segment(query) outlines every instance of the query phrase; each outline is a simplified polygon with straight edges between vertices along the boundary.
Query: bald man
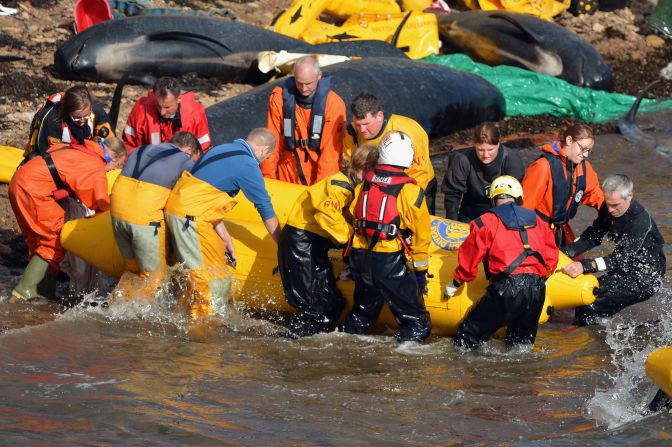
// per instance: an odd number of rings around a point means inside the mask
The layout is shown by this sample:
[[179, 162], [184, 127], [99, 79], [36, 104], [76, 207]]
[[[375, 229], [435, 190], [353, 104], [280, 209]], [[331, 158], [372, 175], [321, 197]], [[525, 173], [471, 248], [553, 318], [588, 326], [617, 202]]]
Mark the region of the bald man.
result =
[[339, 161], [341, 157], [346, 118], [345, 102], [330, 87], [330, 76], [324, 76], [317, 61], [313, 57], [307, 56], [299, 59], [295, 65], [292, 77], [288, 78], [282, 86], [276, 86], [270, 95], [267, 122], [267, 128], [276, 136], [277, 150], [260, 166], [265, 177], [303, 185], [311, 185], [339, 171]]

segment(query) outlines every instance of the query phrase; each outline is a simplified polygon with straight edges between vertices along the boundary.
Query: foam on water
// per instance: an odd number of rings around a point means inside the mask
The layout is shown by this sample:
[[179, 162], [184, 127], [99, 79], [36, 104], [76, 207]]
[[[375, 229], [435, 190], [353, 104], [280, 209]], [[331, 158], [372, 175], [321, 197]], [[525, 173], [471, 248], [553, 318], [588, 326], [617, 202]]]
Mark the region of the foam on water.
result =
[[608, 386], [604, 389], [597, 389], [594, 396], [587, 402], [587, 410], [595, 419], [611, 428], [619, 427], [642, 419], [645, 415], [644, 410], [657, 389], [646, 375], [644, 367], [648, 354], [657, 349], [672, 343], [672, 314], [670, 305], [672, 300], [670, 285], [666, 283], [656, 295], [647, 301], [627, 308], [612, 318], [606, 326], [606, 342], [611, 349], [610, 363], [605, 372], [608, 380]]

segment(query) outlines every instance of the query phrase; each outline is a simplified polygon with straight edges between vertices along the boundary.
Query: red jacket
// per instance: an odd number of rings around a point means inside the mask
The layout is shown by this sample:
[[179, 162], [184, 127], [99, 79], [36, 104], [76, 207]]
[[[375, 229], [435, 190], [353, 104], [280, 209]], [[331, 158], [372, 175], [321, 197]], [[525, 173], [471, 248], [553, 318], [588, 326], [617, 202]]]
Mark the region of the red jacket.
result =
[[[458, 265], [454, 277], [460, 282], [469, 282], [476, 278], [478, 271], [478, 265], [487, 258], [490, 273], [494, 276], [504, 272], [522, 252], [524, 248], [519, 231], [509, 229], [497, 215], [491, 212], [487, 212], [470, 223], [470, 234], [460, 248], [458, 254]], [[545, 262], [545, 268], [535, 256], [528, 256], [511, 274], [519, 274], [528, 273], [546, 277], [555, 270], [558, 260], [558, 249], [555, 244], [554, 232], [538, 216], [534, 216], [536, 220], [536, 226], [526, 229], [530, 247], [541, 255]]]
[[204, 151], [211, 147], [211, 141], [205, 109], [196, 99], [193, 91], [181, 94], [179, 112], [181, 126], [177, 129], [173, 129], [173, 121], [161, 120], [155, 102], [153, 91], [151, 89], [146, 96], [138, 100], [129, 115], [123, 135], [123, 140], [127, 147], [129, 153], [136, 148], [145, 144], [157, 144], [171, 140], [176, 131], [187, 131], [193, 133], [199, 141]]

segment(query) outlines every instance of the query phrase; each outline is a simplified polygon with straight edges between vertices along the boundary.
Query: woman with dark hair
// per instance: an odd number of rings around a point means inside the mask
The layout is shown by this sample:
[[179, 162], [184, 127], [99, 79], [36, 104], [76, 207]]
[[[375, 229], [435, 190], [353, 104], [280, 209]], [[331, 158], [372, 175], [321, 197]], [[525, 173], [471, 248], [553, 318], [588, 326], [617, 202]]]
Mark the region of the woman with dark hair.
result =
[[524, 193], [524, 207], [535, 211], [555, 231], [557, 247], [562, 247], [574, 241], [574, 235], [568, 221], [575, 216], [580, 202], [598, 211], [604, 200], [604, 195], [595, 172], [587, 159], [595, 144], [593, 129], [584, 124], [576, 123], [564, 129], [559, 136], [559, 140], [541, 147], [542, 155], [530, 165], [522, 182]]
[[520, 181], [525, 171], [521, 157], [517, 152], [508, 148], [500, 143], [500, 134], [495, 125], [489, 122], [485, 122], [475, 128], [472, 140], [474, 147], [463, 151], [456, 152], [448, 168], [443, 181], [442, 190], [444, 194], [444, 205], [446, 212], [446, 218], [465, 222], [469, 222], [478, 217], [491, 208], [491, 204], [488, 194], [488, 189], [492, 181], [496, 178], [503, 175], [509, 175]]

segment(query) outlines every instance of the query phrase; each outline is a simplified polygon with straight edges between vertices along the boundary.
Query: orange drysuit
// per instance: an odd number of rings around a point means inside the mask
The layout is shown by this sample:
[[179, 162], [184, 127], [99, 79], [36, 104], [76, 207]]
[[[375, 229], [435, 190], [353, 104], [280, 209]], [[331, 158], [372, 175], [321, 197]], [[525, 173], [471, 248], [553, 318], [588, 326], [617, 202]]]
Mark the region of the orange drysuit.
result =
[[[37, 254], [50, 263], [50, 270], [55, 273], [64, 254], [59, 237], [64, 221], [65, 212], [53, 196], [57, 188], [44, 159], [38, 156], [20, 166], [14, 175], [9, 186], [9, 199], [20, 229], [27, 243], [30, 257]], [[105, 161], [99, 144], [86, 140], [84, 146], [79, 145], [57, 144], [48, 149], [62, 183], [87, 206], [97, 212], [109, 209], [109, 202], [107, 178], [105, 168]]]
[[201, 145], [203, 151], [207, 151], [211, 146], [211, 140], [204, 106], [197, 101], [193, 92], [183, 93], [180, 97], [180, 104], [175, 118], [171, 120], [161, 118], [156, 106], [153, 91], [150, 89], [147, 95], [136, 102], [128, 118], [123, 135], [123, 139], [129, 153], [136, 148], [145, 144], [157, 144], [170, 141], [177, 131], [187, 131], [195, 135]]
[[[542, 155], [529, 166], [522, 181], [523, 193], [523, 207], [536, 211], [543, 220], [554, 228], [562, 229], [563, 238], [556, 238], [556, 242], [564, 244], [572, 243], [574, 236], [568, 221], [574, 217], [579, 203], [593, 207], [598, 211], [604, 199], [604, 195], [599, 183], [598, 178], [589, 161], [585, 160], [585, 173], [583, 163], [576, 165], [568, 161], [563, 147], [559, 142], [541, 146]], [[572, 167], [571, 182], [567, 181], [568, 172], [567, 163]]]
[[[338, 172], [342, 148], [346, 118], [346, 110], [344, 101], [333, 91], [329, 90], [326, 96], [326, 104], [324, 109], [323, 124], [320, 143], [317, 151], [307, 147], [309, 138], [314, 134], [309, 132], [313, 108], [304, 108], [296, 100], [295, 111], [295, 127], [294, 138], [297, 144], [295, 152], [289, 149], [284, 141], [285, 121], [291, 118], [284, 116], [283, 86], [276, 86], [270, 95], [267, 119], [267, 128], [275, 134], [276, 140], [276, 150], [261, 165], [262, 174], [266, 177], [298, 184], [312, 185], [329, 176]], [[294, 82], [293, 76], [287, 81]], [[324, 82], [325, 78], [321, 78], [320, 83]], [[318, 92], [320, 88], [318, 83]]]

